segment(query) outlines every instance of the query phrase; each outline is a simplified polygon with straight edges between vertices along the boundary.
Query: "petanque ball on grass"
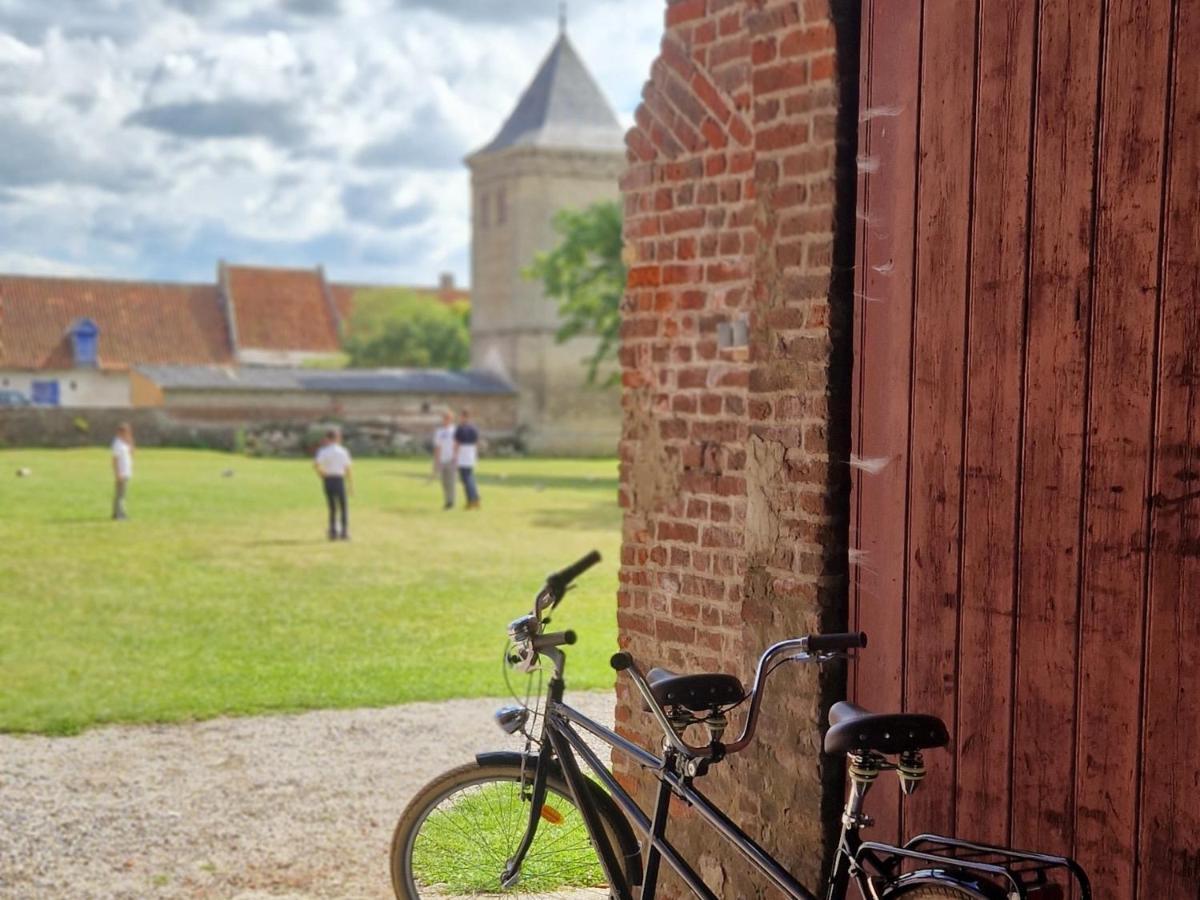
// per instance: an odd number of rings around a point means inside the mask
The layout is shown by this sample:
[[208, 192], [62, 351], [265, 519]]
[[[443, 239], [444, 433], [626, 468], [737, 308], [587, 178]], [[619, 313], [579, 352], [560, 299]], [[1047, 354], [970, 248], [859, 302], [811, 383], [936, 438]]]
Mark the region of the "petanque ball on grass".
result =
[[31, 477], [33, 473], [32, 469], [25, 467], [21, 467], [16, 470], [16, 476], [19, 478], [26, 478]]
[[235, 470], [231, 469], [227, 469], [221, 472], [222, 478], [232, 478], [235, 474]]

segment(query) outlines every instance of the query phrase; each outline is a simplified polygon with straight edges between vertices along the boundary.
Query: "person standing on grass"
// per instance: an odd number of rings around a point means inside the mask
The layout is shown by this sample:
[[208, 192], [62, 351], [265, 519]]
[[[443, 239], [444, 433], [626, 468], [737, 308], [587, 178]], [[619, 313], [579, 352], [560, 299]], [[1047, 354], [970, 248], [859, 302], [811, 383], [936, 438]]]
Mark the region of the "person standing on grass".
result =
[[125, 505], [128, 484], [133, 475], [133, 464], [134, 442], [132, 426], [127, 422], [121, 422], [118, 427], [111, 446], [112, 466], [115, 483], [112, 520], [124, 520], [128, 518]]
[[440, 478], [444, 497], [444, 510], [452, 509], [455, 502], [456, 464], [455, 459], [455, 426], [453, 413], [448, 410], [443, 413], [442, 426], [435, 430], [433, 441], [433, 476]]
[[314, 461], [314, 467], [323, 484], [328, 510], [328, 540], [349, 540], [348, 525], [347, 495], [353, 495], [352, 463], [350, 454], [341, 443], [341, 434], [338, 429], [332, 428], [327, 431]]
[[471, 424], [469, 410], [464, 408], [460, 412], [459, 424], [454, 432], [454, 455], [467, 500], [466, 509], [480, 509], [480, 499], [475, 480], [475, 469], [477, 461], [478, 430]]

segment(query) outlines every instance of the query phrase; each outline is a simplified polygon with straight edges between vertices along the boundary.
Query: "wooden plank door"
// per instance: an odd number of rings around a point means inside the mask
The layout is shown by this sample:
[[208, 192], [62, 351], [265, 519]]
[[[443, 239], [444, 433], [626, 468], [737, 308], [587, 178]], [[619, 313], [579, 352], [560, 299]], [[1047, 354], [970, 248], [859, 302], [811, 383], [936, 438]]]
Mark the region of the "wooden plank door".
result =
[[1200, 898], [1200, 515], [1200, 62], [1200, 4], [1174, 0], [863, 0], [855, 358], [851, 618], [872, 640], [851, 674], [851, 695], [866, 706], [936, 712], [955, 735], [950, 753], [928, 755], [931, 776], [917, 796], [901, 804], [893, 791], [878, 797], [881, 836], [936, 830], [1077, 856], [1094, 875], [1098, 898]]

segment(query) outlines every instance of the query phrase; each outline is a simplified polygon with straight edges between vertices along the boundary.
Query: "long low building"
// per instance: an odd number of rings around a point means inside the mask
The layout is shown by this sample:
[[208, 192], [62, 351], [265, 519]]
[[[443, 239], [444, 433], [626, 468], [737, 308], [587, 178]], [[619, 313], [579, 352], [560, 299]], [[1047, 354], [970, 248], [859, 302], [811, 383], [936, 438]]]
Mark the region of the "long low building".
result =
[[177, 419], [192, 421], [227, 422], [282, 421], [311, 418], [427, 420], [431, 413], [469, 408], [480, 426], [494, 432], [514, 432], [517, 427], [517, 395], [509, 383], [491, 373], [409, 369], [345, 370], [217, 366], [140, 366], [131, 372], [131, 394], [134, 407], [160, 407]]
[[[371, 286], [329, 283], [322, 268], [290, 269], [231, 265], [220, 262], [215, 284], [160, 283], [79, 278], [0, 275], [0, 390], [14, 392], [37, 406], [79, 408], [131, 406], [131, 371], [139, 366], [297, 366], [341, 352], [341, 336], [352, 313], [355, 294]], [[454, 286], [452, 277], [444, 275], [439, 286], [406, 289], [448, 304], [468, 300], [470, 295]]]

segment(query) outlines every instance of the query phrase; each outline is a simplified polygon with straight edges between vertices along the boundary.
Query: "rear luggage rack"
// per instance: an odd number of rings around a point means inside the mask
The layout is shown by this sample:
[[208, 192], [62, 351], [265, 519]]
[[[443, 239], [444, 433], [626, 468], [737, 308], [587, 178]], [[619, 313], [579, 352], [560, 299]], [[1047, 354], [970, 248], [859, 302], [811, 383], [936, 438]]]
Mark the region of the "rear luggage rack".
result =
[[1064, 878], [1078, 885], [1078, 900], [1091, 900], [1090, 883], [1083, 869], [1071, 858], [1010, 849], [935, 835], [922, 834], [909, 840], [902, 848], [871, 842], [862, 843], [854, 861], [870, 876], [896, 877], [905, 862], [919, 862], [961, 874], [984, 877], [1003, 888], [1012, 900], [1058, 900], [1064, 896]]

